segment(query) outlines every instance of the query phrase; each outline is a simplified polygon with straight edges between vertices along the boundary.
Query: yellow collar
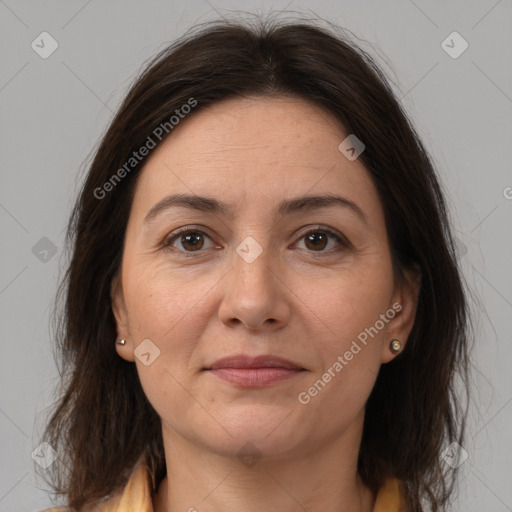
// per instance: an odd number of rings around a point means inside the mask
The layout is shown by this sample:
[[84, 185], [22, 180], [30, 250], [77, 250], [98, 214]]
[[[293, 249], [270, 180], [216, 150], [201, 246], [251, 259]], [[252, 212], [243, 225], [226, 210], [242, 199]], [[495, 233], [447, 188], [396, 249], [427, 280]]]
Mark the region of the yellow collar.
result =
[[[124, 488], [98, 505], [94, 510], [100, 512], [154, 512], [152, 501], [150, 474], [147, 465], [141, 460], [137, 465]], [[375, 505], [373, 512], [407, 512], [406, 502], [402, 483], [398, 479], [390, 478], [385, 483], [378, 492]], [[66, 509], [58, 508], [52, 508], [40, 512], [66, 512]]]

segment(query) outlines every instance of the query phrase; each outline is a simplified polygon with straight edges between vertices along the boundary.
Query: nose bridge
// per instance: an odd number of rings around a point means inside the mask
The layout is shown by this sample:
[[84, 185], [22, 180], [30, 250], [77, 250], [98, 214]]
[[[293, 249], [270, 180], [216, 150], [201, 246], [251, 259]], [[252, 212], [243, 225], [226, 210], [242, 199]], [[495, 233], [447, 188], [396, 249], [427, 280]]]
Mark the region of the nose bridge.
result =
[[233, 278], [237, 293], [242, 297], [246, 296], [248, 297], [255, 296], [252, 300], [258, 299], [258, 295], [265, 295], [268, 301], [274, 291], [275, 285], [274, 281], [275, 277], [271, 269], [272, 261], [271, 249], [264, 247], [257, 242], [252, 236], [248, 236], [239, 244], [233, 256]]
[[246, 237], [238, 246], [233, 254], [233, 264], [226, 287], [220, 310], [221, 319], [226, 323], [243, 323], [248, 328], [257, 329], [263, 327], [266, 323], [281, 324], [287, 320], [289, 313], [286, 293], [276, 276], [276, 263], [272, 257], [271, 250], [262, 246], [252, 237]]

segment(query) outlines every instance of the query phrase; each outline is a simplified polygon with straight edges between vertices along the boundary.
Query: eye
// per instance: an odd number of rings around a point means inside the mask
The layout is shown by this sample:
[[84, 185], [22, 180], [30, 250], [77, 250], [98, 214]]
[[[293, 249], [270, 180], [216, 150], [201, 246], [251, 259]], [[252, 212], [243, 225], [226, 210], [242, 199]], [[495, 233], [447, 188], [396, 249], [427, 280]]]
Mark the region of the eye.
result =
[[[183, 252], [198, 252], [202, 249], [208, 249], [213, 247], [213, 242], [209, 236], [203, 231], [188, 227], [184, 227], [173, 233], [162, 244], [164, 248], [179, 250]], [[210, 245], [206, 242], [209, 241]]]
[[337, 247], [347, 248], [349, 246], [349, 242], [342, 236], [333, 230], [326, 228], [316, 228], [306, 232], [300, 239], [300, 241], [304, 240], [304, 247], [301, 247], [313, 252], [326, 252]]
[[[174, 232], [164, 241], [162, 245], [164, 249], [180, 251], [186, 253], [200, 252], [202, 249], [221, 248], [219, 245], [215, 245], [212, 239], [202, 230], [186, 226]], [[312, 252], [320, 252], [318, 253], [330, 252], [337, 247], [346, 248], [351, 245], [344, 237], [333, 230], [319, 227], [320, 228], [311, 229], [302, 235], [297, 245], [300, 241], [304, 240], [304, 247], [300, 247]]]

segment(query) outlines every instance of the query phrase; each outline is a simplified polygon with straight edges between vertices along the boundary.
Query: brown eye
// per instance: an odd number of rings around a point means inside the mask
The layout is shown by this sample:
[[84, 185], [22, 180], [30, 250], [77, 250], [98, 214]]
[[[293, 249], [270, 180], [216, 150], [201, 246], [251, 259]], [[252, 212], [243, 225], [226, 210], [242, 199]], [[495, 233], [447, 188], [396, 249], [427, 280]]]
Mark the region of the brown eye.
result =
[[328, 237], [325, 233], [316, 231], [318, 232], [313, 232], [305, 236], [305, 244], [309, 249], [316, 250], [323, 250], [327, 245]]
[[322, 229], [317, 229], [311, 230], [301, 237], [300, 241], [304, 240], [304, 246], [308, 251], [317, 252], [330, 252], [330, 249], [335, 249], [340, 247], [348, 247], [349, 243], [340, 235], [333, 231], [324, 228]]
[[200, 252], [202, 250], [212, 248], [214, 244], [211, 239], [207, 234], [200, 230], [188, 228], [184, 228], [169, 236], [169, 237], [163, 244], [164, 249], [174, 250], [186, 253]]
[[198, 232], [192, 232], [187, 234], [182, 235], [180, 239], [182, 246], [187, 250], [193, 251], [198, 250], [202, 248], [204, 244], [204, 240], [202, 237], [202, 233]]

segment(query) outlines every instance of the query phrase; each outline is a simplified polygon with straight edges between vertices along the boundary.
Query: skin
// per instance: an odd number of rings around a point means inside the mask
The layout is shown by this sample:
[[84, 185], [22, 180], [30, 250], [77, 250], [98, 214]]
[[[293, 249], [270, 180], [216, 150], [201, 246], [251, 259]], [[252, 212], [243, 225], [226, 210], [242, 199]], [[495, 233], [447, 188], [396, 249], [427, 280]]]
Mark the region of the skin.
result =
[[[127, 338], [125, 346], [115, 345], [119, 356], [135, 363], [144, 392], [161, 418], [167, 471], [154, 500], [155, 512], [297, 510], [372, 511], [376, 499], [357, 474], [357, 459], [361, 439], [365, 406], [380, 367], [396, 356], [389, 348], [390, 339], [398, 338], [404, 346], [413, 324], [418, 287], [411, 273], [398, 283], [393, 278], [390, 251], [381, 202], [368, 172], [359, 159], [350, 162], [337, 148], [346, 135], [331, 114], [304, 100], [290, 97], [226, 100], [199, 111], [182, 121], [167, 140], [153, 152], [139, 177], [128, 223], [121, 269], [112, 286], [112, 302], [119, 338]], [[221, 357], [242, 353], [251, 355], [270, 354], [285, 357], [305, 369], [292, 378], [258, 389], [239, 388], [202, 369]], [[348, 348], [360, 332], [373, 325], [396, 301], [403, 307], [306, 406], [297, 400], [299, 392], [307, 391]], [[231, 215], [198, 211], [181, 205], [163, 210], [147, 224], [143, 219], [153, 206], [168, 195], [180, 193], [212, 197], [231, 207]], [[337, 194], [353, 202], [364, 212], [365, 222], [349, 208], [338, 205], [280, 215], [277, 210], [280, 202], [305, 195]], [[262, 247], [262, 253], [249, 264], [235, 250], [250, 235]], [[133, 351], [147, 338], [160, 350], [160, 355], [146, 367]], [[250, 441], [262, 457], [251, 468], [240, 461], [236, 453]], [[180, 235], [163, 248], [163, 244], [179, 227], [188, 226], [206, 233], [188, 244]], [[349, 240], [348, 247], [323, 231], [327, 227]], [[307, 244], [307, 232], [320, 231], [321, 243]]]

